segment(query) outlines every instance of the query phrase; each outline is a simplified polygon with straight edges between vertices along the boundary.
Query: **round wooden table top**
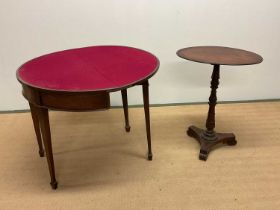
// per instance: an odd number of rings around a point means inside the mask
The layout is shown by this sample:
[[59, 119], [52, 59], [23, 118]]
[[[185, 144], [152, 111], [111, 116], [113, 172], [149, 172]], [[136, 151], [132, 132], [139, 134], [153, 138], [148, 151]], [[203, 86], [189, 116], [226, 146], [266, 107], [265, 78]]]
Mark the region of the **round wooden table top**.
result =
[[212, 46], [199, 46], [197, 47], [192, 47], [181, 49], [177, 51], [177, 55], [180, 57], [188, 60], [197, 62], [210, 64], [215, 65], [249, 65], [261, 63], [264, 59], [259, 55], [255, 53], [239, 49], [226, 47]]
[[75, 92], [108, 91], [113, 91], [123, 89], [146, 80], [156, 73], [159, 67], [159, 61], [155, 56], [148, 52], [140, 49], [123, 46], [94, 46], [90, 47], [87, 47], [62, 51], [49, 54], [38, 57], [27, 62], [20, 67], [17, 72], [17, 78], [21, 83], [34, 88], [52, 91]]

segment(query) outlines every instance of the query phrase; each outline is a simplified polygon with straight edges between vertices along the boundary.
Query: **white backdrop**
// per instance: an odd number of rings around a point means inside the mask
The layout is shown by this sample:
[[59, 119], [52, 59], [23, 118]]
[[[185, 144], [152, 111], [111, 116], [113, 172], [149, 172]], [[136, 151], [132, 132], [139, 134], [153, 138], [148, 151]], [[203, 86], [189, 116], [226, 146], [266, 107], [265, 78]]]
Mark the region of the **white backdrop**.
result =
[[[220, 88], [218, 90], [218, 97], [220, 101], [267, 99], [280, 98], [280, 87], [279, 83], [280, 75], [280, 0], [217, 0], [213, 1], [195, 0], [86, 0], [0, 0], [0, 95], [1, 99], [0, 110], [15, 110], [28, 108], [28, 104], [21, 95], [21, 85], [16, 81], [15, 72], [18, 66], [30, 59], [37, 56], [59, 50], [94, 45], [126, 45], [144, 49], [156, 54], [161, 62], [160, 70], [150, 81], [150, 101], [154, 104], [159, 104], [189, 102], [199, 102], [208, 100], [211, 70], [211, 65], [188, 62], [177, 57], [175, 53], [180, 48], [197, 45], [221, 45], [246, 49], [260, 54], [264, 57], [264, 61], [261, 65], [237, 67], [222, 67]], [[141, 87], [135, 87], [128, 90], [129, 104], [142, 104]], [[121, 105], [121, 96], [118, 92], [112, 94], [112, 105]]]

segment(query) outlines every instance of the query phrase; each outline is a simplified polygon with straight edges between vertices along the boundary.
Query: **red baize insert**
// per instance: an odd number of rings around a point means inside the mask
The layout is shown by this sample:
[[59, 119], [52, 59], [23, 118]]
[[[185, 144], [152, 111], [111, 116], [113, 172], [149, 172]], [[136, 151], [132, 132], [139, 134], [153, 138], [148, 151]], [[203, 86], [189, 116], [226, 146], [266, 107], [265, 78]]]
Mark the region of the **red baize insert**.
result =
[[152, 75], [157, 71], [159, 64], [158, 59], [153, 55], [145, 51], [135, 48], [120, 46], [95, 46], [93, 47], [89, 47], [62, 51], [42, 56], [29, 61], [22, 65], [18, 70], [18, 79], [25, 84], [42, 89], [47, 89], [61, 91], [92, 91], [101, 90], [118, 89], [130, 85], [147, 78]]

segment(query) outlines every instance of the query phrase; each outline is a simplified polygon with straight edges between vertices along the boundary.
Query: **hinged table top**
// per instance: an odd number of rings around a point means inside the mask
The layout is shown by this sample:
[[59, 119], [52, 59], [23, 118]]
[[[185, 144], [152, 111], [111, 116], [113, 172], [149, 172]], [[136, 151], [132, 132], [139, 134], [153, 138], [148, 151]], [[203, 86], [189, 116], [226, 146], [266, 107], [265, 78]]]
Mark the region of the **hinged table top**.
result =
[[21, 83], [35, 88], [47, 90], [76, 92], [85, 91], [90, 91], [117, 90], [137, 83], [147, 79], [153, 75], [157, 70], [159, 66], [159, 62], [157, 58], [149, 52], [135, 48], [122, 46], [95, 46], [82, 48], [66, 50], [45, 55], [31, 60], [22, 65], [17, 72], [17, 78]]

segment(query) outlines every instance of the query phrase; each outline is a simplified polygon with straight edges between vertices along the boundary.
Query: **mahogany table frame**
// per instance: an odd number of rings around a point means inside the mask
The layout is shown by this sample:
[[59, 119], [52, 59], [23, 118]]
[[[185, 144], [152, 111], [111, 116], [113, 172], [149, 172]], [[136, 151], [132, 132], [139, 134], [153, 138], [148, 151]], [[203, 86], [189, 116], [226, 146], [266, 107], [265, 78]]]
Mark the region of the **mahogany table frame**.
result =
[[199, 159], [206, 161], [211, 150], [215, 146], [220, 143], [226, 144], [230, 146], [233, 146], [237, 144], [236, 138], [233, 133], [219, 133], [215, 131], [215, 109], [217, 102], [217, 95], [216, 93], [218, 88], [220, 76], [220, 65], [226, 65], [237, 66], [258, 64], [262, 62], [263, 58], [258, 54], [240, 49], [226, 47], [214, 46], [199, 46], [193, 47], [185, 48], [178, 50], [176, 54], [180, 57], [187, 60], [200, 63], [209, 64], [213, 66], [213, 70], [211, 78], [211, 93], [209, 99], [209, 108], [206, 123], [206, 129], [202, 129], [192, 125], [187, 130], [187, 135], [196, 139], [200, 145], [200, 150]]
[[84, 111], [105, 110], [110, 108], [110, 99], [109, 92], [121, 91], [125, 121], [125, 131], [130, 132], [129, 116], [128, 111], [127, 88], [138, 85], [142, 85], [145, 118], [148, 150], [147, 159], [151, 161], [153, 157], [151, 142], [150, 120], [149, 101], [149, 84], [148, 79], [152, 77], [157, 71], [159, 67], [159, 61], [157, 58], [158, 65], [152, 73], [143, 79], [135, 82], [124, 87], [94, 91], [80, 91], [76, 92], [68, 91], [58, 91], [39, 88], [26, 83], [20, 79], [17, 70], [17, 79], [22, 85], [22, 93], [29, 103], [34, 126], [35, 131], [39, 148], [39, 153], [40, 157], [44, 157], [44, 148], [46, 155], [51, 180], [50, 184], [53, 189], [57, 189], [58, 183], [56, 179], [51, 136], [49, 117], [49, 110], [72, 111]]

